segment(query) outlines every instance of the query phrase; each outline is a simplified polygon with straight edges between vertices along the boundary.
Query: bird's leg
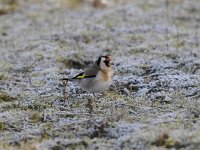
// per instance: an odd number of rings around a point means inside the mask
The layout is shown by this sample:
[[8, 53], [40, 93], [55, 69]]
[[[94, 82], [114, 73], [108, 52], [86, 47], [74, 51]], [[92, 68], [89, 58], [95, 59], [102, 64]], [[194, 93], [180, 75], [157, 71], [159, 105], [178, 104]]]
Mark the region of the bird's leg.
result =
[[94, 93], [92, 93], [94, 97], [93, 101], [94, 100], [95, 107], [97, 107], [96, 102], [96, 97]]
[[96, 97], [95, 99], [96, 96], [93, 92], [92, 95], [93, 93], [93, 97], [94, 98], [90, 97], [87, 98], [88, 102], [86, 105], [89, 109], [89, 113], [91, 113], [93, 111], [92, 99], [94, 101], [93, 104], [94, 104], [96, 108], [97, 104], [96, 106]]
[[67, 99], [69, 96], [69, 92], [68, 94], [69, 90], [68, 92], [66, 88], [68, 82], [68, 78], [67, 80], [62, 80], [63, 84], [63, 88], [62, 92], [64, 100], [64, 105], [68, 105], [68, 103]]
[[100, 94], [102, 94], [102, 96], [106, 96], [106, 92], [104, 91]]
[[92, 101], [92, 99], [88, 97], [88, 99], [87, 97], [88, 103], [86, 105], [87, 108], [89, 108], [89, 113], [91, 114], [93, 110]]

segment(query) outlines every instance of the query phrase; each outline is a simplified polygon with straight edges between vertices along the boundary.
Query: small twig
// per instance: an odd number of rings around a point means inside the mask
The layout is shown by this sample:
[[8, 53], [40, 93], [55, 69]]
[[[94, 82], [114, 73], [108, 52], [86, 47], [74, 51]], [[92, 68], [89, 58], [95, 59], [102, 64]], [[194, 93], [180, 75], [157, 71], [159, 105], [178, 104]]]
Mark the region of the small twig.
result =
[[186, 97], [192, 97], [197, 95], [200, 91], [196, 91], [192, 93], [186, 95]]
[[197, 95], [189, 96], [187, 97], [190, 98], [194, 98], [192, 99], [196, 98], [200, 98], [200, 94], [195, 94]]
[[[168, 52], [169, 48], [169, 36], [168, 35], [169, 31], [167, 25], [165, 29], [166, 33], [165, 35], [166, 45], [166, 49]], [[166, 10], [166, 18], [169, 23], [169, 1], [167, 0], [165, 0]]]
[[6, 129], [12, 132], [19, 132], [23, 129], [20, 129], [16, 126], [12, 124], [8, 123], [5, 124], [9, 127], [6, 127]]
[[178, 48], [179, 46], [178, 47], [179, 43], [179, 29], [177, 24], [176, 27], [177, 31], [176, 40], [176, 49], [178, 52]]
[[199, 26], [200, 25], [196, 24], [195, 29], [195, 34], [196, 46], [198, 49], [199, 45], [199, 41], [198, 32]]
[[67, 99], [69, 95], [67, 91], [66, 92], [66, 88], [68, 81], [68, 79], [62, 79], [63, 87], [62, 93], [63, 95], [64, 101], [66, 104], [67, 100]]
[[42, 121], [42, 122], [46, 122], [47, 118], [47, 114], [45, 112], [43, 108]]
[[189, 59], [191, 60], [186, 60], [181, 62], [177, 64], [176, 68], [178, 68], [182, 67], [188, 63], [193, 62], [196, 60], [199, 60], [197, 59]]
[[196, 66], [191, 72], [193, 74], [195, 74], [198, 69], [199, 71], [200, 67], [200, 66]]

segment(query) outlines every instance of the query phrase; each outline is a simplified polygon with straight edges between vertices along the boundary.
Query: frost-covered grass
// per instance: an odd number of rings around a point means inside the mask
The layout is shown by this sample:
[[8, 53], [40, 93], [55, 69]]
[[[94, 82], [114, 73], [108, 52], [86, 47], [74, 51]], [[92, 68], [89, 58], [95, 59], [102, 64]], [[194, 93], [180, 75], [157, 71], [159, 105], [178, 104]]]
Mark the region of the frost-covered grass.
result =
[[[200, 149], [200, 75], [199, 25], [200, 3], [196, 0], [188, 0], [177, 1], [163, 0], [159, 1], [153, 0], [128, 1], [116, 0], [108, 3], [105, 8], [93, 8], [91, 1], [82, 1], [78, 0], [70, 1], [61, 0], [53, 1], [18, 0], [17, 3], [2, 1], [0, 7], [0, 132], [0, 149], [8, 150], [13, 149], [37, 150], [52, 149], [125, 149], [166, 149], [170, 148], [181, 149]], [[65, 86], [59, 79], [72, 76], [80, 72], [102, 54], [107, 54], [111, 55], [115, 64], [114, 68], [116, 73], [113, 84], [104, 94], [97, 94], [94, 100], [93, 95], [83, 92], [74, 82], [69, 82]]]

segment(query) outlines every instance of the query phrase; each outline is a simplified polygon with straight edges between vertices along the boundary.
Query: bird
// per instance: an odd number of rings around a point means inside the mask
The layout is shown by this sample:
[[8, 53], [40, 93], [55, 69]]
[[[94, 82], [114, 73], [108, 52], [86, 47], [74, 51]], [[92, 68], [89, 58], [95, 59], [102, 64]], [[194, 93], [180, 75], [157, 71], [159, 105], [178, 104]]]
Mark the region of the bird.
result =
[[104, 55], [106, 56], [99, 56], [95, 62], [88, 68], [83, 72], [82, 72], [75, 76], [69, 79], [65, 78], [62, 80], [67, 80], [76, 81], [81, 88], [83, 90], [93, 94], [96, 93], [100, 93], [104, 91], [109, 88], [109, 87], [112, 83], [113, 82], [114, 70], [112, 66], [113, 64], [110, 56]]

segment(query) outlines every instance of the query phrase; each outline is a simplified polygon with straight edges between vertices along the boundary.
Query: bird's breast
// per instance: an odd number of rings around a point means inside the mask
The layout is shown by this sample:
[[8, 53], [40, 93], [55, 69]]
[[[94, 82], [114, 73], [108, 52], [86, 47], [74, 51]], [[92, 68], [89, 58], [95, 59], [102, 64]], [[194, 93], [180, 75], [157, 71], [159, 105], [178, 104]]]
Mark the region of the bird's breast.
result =
[[92, 78], [81, 79], [80, 82], [81, 88], [89, 92], [95, 93], [99, 93], [105, 90], [112, 84], [112, 80], [114, 72], [112, 70], [106, 71], [99, 71], [96, 77]]
[[114, 72], [113, 70], [109, 69], [110, 70], [100, 71], [98, 75], [100, 79], [101, 80], [103, 81], [101, 82], [105, 82], [112, 81], [113, 76]]

